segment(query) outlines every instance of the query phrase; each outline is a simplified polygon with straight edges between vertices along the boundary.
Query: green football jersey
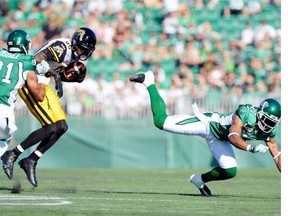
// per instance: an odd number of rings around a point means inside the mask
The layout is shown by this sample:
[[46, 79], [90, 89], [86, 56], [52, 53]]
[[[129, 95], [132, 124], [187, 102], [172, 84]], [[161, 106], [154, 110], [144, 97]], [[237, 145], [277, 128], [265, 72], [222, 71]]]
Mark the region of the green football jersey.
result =
[[25, 83], [26, 77], [26, 73], [29, 71], [35, 71], [36, 67], [36, 62], [33, 56], [16, 53], [10, 53], [6, 50], [0, 48], [0, 104], [10, 107], [14, 107], [14, 105], [18, 93], [18, 89], [22, 87]]
[[234, 113], [239, 116], [242, 122], [243, 127], [241, 137], [245, 140], [263, 140], [268, 141], [272, 138], [275, 137], [278, 131], [278, 126], [270, 133], [265, 133], [260, 130], [257, 125], [257, 117], [256, 115], [259, 109], [258, 107], [255, 107], [249, 104], [244, 104], [246, 105], [239, 105], [238, 109], [234, 112], [219, 114], [217, 112], [218, 118], [212, 118], [212, 121], [210, 123], [210, 128], [213, 134], [217, 139], [222, 140], [228, 141], [229, 128], [230, 128], [233, 122], [233, 115]]

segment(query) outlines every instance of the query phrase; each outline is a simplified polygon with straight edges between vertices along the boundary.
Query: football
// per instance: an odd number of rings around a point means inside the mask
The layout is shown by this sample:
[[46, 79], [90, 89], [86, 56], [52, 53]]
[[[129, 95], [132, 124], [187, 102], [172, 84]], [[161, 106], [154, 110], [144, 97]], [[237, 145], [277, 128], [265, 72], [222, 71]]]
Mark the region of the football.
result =
[[65, 82], [81, 82], [84, 80], [86, 73], [86, 67], [84, 63], [80, 62], [76, 62], [68, 65], [61, 74], [61, 80]]

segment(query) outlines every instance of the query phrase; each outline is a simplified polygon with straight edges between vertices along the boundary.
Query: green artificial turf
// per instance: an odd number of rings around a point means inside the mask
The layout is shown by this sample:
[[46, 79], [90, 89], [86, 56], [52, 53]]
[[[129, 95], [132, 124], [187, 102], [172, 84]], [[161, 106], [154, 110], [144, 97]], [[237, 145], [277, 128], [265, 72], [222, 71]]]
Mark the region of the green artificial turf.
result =
[[[240, 169], [237, 176], [233, 179], [225, 181], [211, 182], [207, 184], [213, 193], [213, 197], [204, 197], [200, 195], [198, 190], [189, 181], [189, 176], [194, 173], [200, 173], [208, 170], [178, 169], [42, 169], [37, 169], [38, 185], [37, 189], [31, 186], [22, 170], [15, 168], [13, 180], [9, 180], [4, 173], [0, 174], [0, 211], [2, 216], [63, 216], [113, 215], [132, 216], [140, 215], [159, 216], [175, 215], [212, 216], [248, 216], [275, 216], [281, 214], [281, 204], [280, 173], [275, 169]], [[11, 193], [13, 186], [18, 181], [21, 185], [21, 193]]]

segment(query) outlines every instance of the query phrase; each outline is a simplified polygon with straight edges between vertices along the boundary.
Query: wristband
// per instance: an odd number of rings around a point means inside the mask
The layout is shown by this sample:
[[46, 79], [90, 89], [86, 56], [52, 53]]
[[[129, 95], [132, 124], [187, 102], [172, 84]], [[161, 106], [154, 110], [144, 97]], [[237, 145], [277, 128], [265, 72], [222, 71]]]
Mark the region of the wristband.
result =
[[232, 132], [228, 134], [228, 138], [233, 135], [235, 135], [239, 136], [240, 135], [236, 132]]
[[273, 157], [274, 160], [278, 158], [281, 154], [281, 151], [279, 151], [277, 155]]

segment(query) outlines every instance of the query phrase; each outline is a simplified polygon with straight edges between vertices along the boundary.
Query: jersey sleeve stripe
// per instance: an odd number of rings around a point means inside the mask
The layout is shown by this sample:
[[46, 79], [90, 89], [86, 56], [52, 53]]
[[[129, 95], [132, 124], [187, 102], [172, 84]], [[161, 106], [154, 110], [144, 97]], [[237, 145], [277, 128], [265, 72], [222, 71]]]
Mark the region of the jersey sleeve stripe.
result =
[[57, 62], [59, 62], [59, 57], [58, 56], [53, 49], [54, 48], [48, 47], [48, 49], [55, 60]]

